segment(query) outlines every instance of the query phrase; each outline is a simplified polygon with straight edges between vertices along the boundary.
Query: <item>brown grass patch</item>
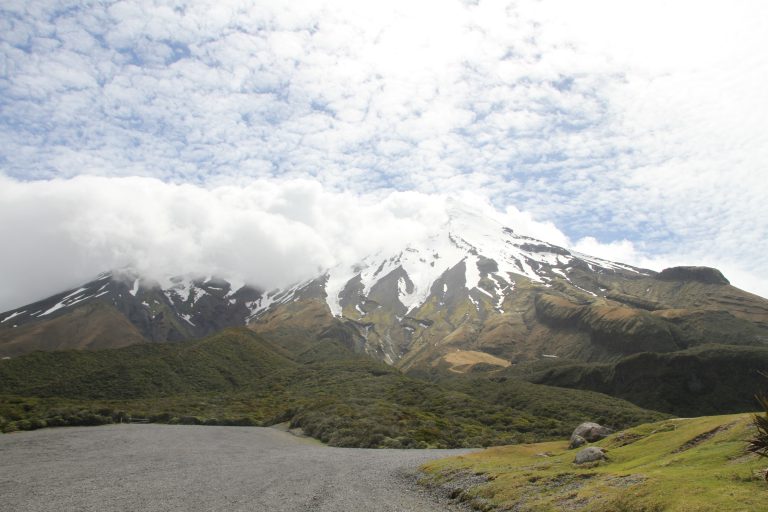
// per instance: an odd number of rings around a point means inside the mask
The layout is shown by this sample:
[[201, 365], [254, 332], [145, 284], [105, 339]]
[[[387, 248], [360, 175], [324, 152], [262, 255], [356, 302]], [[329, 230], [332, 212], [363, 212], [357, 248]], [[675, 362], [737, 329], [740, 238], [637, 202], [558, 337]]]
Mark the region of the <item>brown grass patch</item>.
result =
[[484, 352], [474, 351], [456, 350], [443, 356], [443, 360], [451, 365], [450, 370], [459, 373], [464, 373], [470, 369], [473, 365], [480, 363], [484, 363], [496, 366], [506, 367], [510, 366], [511, 362]]

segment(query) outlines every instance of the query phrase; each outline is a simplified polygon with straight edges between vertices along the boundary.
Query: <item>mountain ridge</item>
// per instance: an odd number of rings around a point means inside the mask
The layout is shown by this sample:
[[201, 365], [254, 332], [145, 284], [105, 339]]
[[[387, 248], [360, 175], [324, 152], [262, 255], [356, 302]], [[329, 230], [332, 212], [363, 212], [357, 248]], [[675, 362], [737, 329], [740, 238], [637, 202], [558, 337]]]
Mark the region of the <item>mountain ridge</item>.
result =
[[[549, 357], [604, 363], [636, 352], [680, 350], [703, 343], [768, 344], [768, 301], [731, 286], [718, 270], [701, 267], [676, 267], [659, 272], [596, 258], [517, 233], [494, 218], [480, 214], [464, 203], [453, 202], [446, 222], [410, 239], [394, 240], [387, 247], [355, 263], [337, 265], [314, 278], [286, 287], [268, 291], [210, 276], [178, 276], [158, 281], [147, 279], [128, 269], [104, 273], [89, 283], [26, 306], [0, 314], [0, 357], [13, 357], [34, 349], [110, 347], [107, 331], [115, 332], [112, 346], [151, 342], [174, 342], [206, 336], [227, 327], [247, 325], [256, 332], [280, 337], [290, 345], [292, 336], [307, 340], [330, 335], [341, 338], [346, 347], [407, 370], [438, 366], [455, 351], [472, 351], [491, 366], [522, 363]], [[82, 308], [100, 309], [98, 314], [85, 315]]]

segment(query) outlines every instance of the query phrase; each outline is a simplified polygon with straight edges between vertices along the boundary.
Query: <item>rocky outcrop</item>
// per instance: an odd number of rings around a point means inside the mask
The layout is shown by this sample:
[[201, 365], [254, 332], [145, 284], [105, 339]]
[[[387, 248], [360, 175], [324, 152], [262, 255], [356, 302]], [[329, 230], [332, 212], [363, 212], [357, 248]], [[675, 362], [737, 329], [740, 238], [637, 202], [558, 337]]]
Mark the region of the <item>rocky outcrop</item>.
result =
[[522, 250], [533, 252], [547, 253], [558, 254], [562, 255], [567, 256], [571, 255], [570, 251], [561, 247], [555, 246], [548, 244], [544, 244], [527, 243], [519, 245]]
[[657, 279], [667, 281], [691, 281], [709, 284], [729, 285], [730, 283], [719, 270], [710, 267], [696, 266], [680, 266], [665, 269], [657, 275]]

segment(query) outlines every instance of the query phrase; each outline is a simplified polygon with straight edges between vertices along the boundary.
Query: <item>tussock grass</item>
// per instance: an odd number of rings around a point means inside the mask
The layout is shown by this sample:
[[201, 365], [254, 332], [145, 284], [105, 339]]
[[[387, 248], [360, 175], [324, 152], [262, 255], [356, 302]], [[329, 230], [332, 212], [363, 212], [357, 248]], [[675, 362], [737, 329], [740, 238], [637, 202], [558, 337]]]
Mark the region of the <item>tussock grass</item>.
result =
[[573, 464], [576, 450], [568, 450], [566, 441], [491, 448], [482, 452], [428, 463], [423, 467], [432, 483], [445, 482], [467, 473], [486, 475], [488, 482], [466, 492], [468, 496], [481, 496], [483, 506], [491, 510], [508, 510], [541, 512], [567, 510], [590, 512], [708, 512], [732, 511], [754, 512], [768, 510], [768, 491], [762, 478], [765, 461], [745, 451], [746, 441], [754, 431], [750, 414], [673, 419], [647, 424], [617, 433], [595, 444], [606, 448], [609, 460], [597, 464], [577, 466]]

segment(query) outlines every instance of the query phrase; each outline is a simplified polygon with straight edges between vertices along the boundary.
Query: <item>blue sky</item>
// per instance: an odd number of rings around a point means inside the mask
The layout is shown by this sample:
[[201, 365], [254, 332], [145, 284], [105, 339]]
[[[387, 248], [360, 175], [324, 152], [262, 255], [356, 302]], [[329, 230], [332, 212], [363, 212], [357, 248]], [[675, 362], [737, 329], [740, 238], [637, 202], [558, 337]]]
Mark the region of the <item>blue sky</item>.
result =
[[[358, 204], [357, 220], [411, 192], [427, 210], [447, 196], [468, 194], [477, 201], [486, 202], [539, 237], [601, 256], [657, 269], [677, 263], [719, 266], [737, 286], [768, 296], [768, 213], [765, 163], [768, 157], [768, 70], [765, 2], [453, 1], [333, 1], [281, 2], [86, 2], [4, 1], [0, 10], [0, 212], [5, 220], [0, 237], [26, 237], [25, 250], [41, 253], [32, 260], [20, 250], [0, 257], [8, 288], [0, 299], [0, 310], [44, 294], [75, 279], [132, 256], [152, 267], [163, 249], [139, 236], [146, 219], [134, 218], [119, 227], [104, 221], [131, 207], [173, 220], [177, 203], [209, 203], [211, 217], [235, 215], [220, 197], [228, 190], [247, 203], [254, 218], [271, 203], [268, 219], [302, 224], [327, 255], [301, 271], [333, 262], [334, 234], [360, 228], [353, 219], [335, 218], [333, 227], [322, 207], [311, 215], [292, 202], [297, 190], [329, 205]], [[318, 253], [317, 247], [272, 231], [257, 242]], [[184, 258], [211, 265], [210, 241], [199, 241]], [[181, 237], [189, 226], [169, 221], [157, 239]], [[246, 198], [255, 187], [273, 195]], [[165, 197], [167, 208], [144, 202]], [[119, 192], [138, 186], [132, 199]], [[243, 237], [228, 237], [234, 251]]]

